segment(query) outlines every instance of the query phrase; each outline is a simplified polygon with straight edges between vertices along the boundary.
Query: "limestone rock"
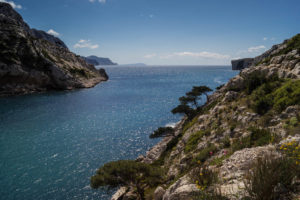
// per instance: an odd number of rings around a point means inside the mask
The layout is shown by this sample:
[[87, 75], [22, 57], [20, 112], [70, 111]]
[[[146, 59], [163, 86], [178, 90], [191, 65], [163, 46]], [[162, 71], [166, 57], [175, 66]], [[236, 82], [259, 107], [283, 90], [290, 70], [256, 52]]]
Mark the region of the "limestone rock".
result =
[[163, 197], [163, 200], [179, 200], [188, 199], [193, 196], [196, 192], [199, 192], [199, 188], [198, 190], [195, 184], [191, 184], [187, 175], [181, 178], [168, 188]]
[[164, 193], [165, 195], [165, 191], [162, 187], [158, 186], [160, 187], [157, 187], [154, 193], [154, 200], [162, 200], [163, 198]]
[[126, 193], [128, 190], [128, 188], [126, 187], [123, 187], [119, 188], [117, 192], [112, 196], [111, 200], [118, 200], [122, 199], [122, 198]]
[[230, 102], [236, 99], [238, 95], [238, 93], [233, 91], [228, 91], [225, 95], [224, 100], [223, 98], [223, 102]]
[[92, 87], [102, 81], [106, 81], [108, 77], [103, 69], [99, 71], [92, 65], [87, 64], [83, 59], [68, 50], [64, 43], [59, 39], [44, 32], [32, 29], [24, 22], [22, 18], [9, 4], [0, 2], [0, 90], [0, 96], [22, 94], [56, 89], [63, 90], [68, 90], [78, 88]]

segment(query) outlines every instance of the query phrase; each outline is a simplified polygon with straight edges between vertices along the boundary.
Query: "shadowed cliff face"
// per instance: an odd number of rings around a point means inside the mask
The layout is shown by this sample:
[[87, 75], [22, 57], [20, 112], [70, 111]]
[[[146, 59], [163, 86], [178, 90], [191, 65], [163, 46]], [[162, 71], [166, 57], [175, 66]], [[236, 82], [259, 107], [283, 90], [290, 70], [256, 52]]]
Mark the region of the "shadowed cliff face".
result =
[[68, 50], [66, 46], [61, 40], [42, 31], [38, 31], [30, 28], [23, 20], [21, 16], [8, 4], [4, 3], [0, 3], [0, 91], [0, 96], [7, 95], [22, 94], [48, 90], [51, 89], [69, 89], [91, 87], [102, 81], [104, 81], [108, 78], [103, 69], [101, 73], [92, 65], [87, 64], [83, 59]]

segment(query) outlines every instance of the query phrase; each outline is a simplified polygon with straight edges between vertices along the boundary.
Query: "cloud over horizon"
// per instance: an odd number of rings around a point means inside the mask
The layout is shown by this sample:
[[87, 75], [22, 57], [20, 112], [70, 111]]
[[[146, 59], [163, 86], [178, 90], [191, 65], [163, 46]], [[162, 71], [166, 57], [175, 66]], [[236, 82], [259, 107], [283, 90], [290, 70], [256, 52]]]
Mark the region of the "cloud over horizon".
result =
[[11, 5], [14, 9], [22, 9], [22, 6], [17, 4], [12, 1], [2, 0], [0, 0], [0, 2], [7, 3]]
[[100, 3], [105, 4], [106, 2], [106, 0], [89, 0], [89, 2], [93, 3], [97, 1]]
[[60, 35], [60, 34], [52, 29], [49, 29], [47, 32], [47, 33], [56, 37], [59, 37]]
[[97, 44], [92, 44], [90, 40], [86, 40], [82, 39], [80, 40], [73, 46], [75, 49], [78, 48], [87, 48], [92, 49], [96, 49], [100, 46]]
[[248, 48], [248, 52], [253, 53], [254, 52], [258, 52], [266, 48], [264, 45], [260, 45], [258, 46], [250, 47]]

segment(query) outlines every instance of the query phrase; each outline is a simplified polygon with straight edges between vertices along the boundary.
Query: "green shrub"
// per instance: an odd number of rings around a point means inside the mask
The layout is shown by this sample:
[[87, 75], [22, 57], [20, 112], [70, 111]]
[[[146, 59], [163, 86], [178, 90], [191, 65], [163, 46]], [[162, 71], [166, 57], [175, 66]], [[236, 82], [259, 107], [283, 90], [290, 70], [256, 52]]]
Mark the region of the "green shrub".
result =
[[250, 137], [250, 145], [253, 146], [262, 146], [270, 143], [272, 138], [272, 136], [271, 132], [265, 129], [251, 128], [250, 129], [251, 132]]
[[274, 108], [279, 112], [283, 111], [283, 110], [289, 106], [294, 105], [299, 105], [300, 103], [300, 80], [288, 80], [283, 86], [278, 89], [272, 94], [274, 101]]
[[105, 186], [115, 187], [122, 186], [130, 186], [136, 188], [137, 192], [140, 197], [140, 199], [144, 199], [144, 192], [146, 187], [154, 187], [161, 183], [163, 179], [163, 173], [161, 168], [157, 167], [144, 163], [134, 161], [130, 160], [121, 160], [119, 161], [115, 161], [107, 163], [97, 170], [96, 175], [92, 176], [91, 181], [91, 187], [96, 189], [97, 188]]
[[195, 149], [196, 149], [196, 148], [198, 144], [201, 140], [204, 135], [205, 135], [205, 131], [199, 131], [197, 132], [192, 134], [189, 138], [186, 144], [185, 148], [185, 152], [189, 152]]
[[231, 143], [230, 138], [227, 136], [225, 137], [221, 140], [221, 145], [222, 143], [223, 148], [227, 148], [230, 147]]
[[197, 163], [198, 161], [203, 162], [204, 162], [217, 151], [217, 147], [213, 144], [209, 143], [207, 147], [201, 150], [195, 157], [192, 161], [193, 164]]
[[295, 105], [299, 105], [300, 103], [300, 80], [287, 80], [284, 82], [280, 81], [276, 81], [272, 83], [265, 84], [260, 87], [253, 92], [252, 97], [253, 102], [252, 109], [257, 113], [262, 115], [263, 114], [267, 113], [270, 109], [274, 108], [276, 112], [281, 112], [289, 106]]
[[285, 157], [281, 158], [275, 158], [271, 155], [262, 158], [258, 158], [252, 167], [252, 170], [248, 173], [246, 177], [245, 184], [246, 190], [248, 194], [248, 199], [253, 200], [274, 200], [281, 199], [284, 197], [288, 199], [290, 192], [295, 191], [296, 187], [294, 183], [293, 179], [299, 177], [297, 171], [299, 167], [291, 160]]
[[208, 166], [205, 165], [203, 166], [200, 165], [200, 166], [193, 169], [191, 174], [190, 177], [192, 180], [197, 186], [197, 188], [203, 191], [204, 190], [213, 184], [217, 182], [218, 178], [217, 177], [217, 173], [209, 169]]
[[222, 156], [218, 158], [216, 158], [210, 162], [210, 165], [215, 165], [219, 167], [220, 166], [222, 166], [223, 161], [231, 156], [233, 154], [228, 153], [228, 154]]
[[274, 137], [271, 133], [271, 132], [265, 129], [260, 129], [252, 127], [248, 130], [250, 130], [250, 135], [246, 137], [233, 139], [234, 140], [231, 146], [231, 151], [232, 153], [239, 150], [246, 148], [254, 147], [257, 146], [261, 146], [266, 145], [274, 141]]
[[190, 121], [186, 122], [183, 128], [183, 131], [181, 132], [185, 133], [187, 130], [198, 122], [198, 117], [194, 117], [192, 121]]

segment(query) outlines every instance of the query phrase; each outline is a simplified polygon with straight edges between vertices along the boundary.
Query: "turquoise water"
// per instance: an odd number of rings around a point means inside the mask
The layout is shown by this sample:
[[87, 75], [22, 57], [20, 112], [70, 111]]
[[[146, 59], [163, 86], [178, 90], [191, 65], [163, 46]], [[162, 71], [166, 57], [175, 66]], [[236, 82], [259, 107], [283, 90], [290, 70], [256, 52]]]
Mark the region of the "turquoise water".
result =
[[159, 141], [151, 140], [147, 136], [158, 127], [177, 122], [181, 117], [170, 114], [170, 110], [178, 104], [178, 98], [195, 85], [208, 85], [212, 88], [226, 82], [230, 78], [237, 74], [228, 67], [202, 67], [112, 67], [105, 69], [110, 77], [109, 81], [90, 89], [85, 89], [68, 92], [54, 92], [5, 98], [0, 98], [0, 199], [10, 200], [65, 199], [108, 199], [113, 191], [107, 192], [100, 190], [92, 190], [89, 186], [89, 180], [98, 167], [109, 161], [121, 159], [134, 159]]

